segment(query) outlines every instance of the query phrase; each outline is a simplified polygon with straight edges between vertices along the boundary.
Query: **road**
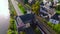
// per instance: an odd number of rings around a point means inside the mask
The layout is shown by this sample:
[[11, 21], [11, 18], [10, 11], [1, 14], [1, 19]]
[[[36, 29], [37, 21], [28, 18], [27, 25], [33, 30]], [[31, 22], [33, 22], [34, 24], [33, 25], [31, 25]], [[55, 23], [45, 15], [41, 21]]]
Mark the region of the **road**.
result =
[[47, 34], [56, 34], [56, 33], [53, 29], [48, 26], [46, 22], [43, 21], [41, 17], [37, 16], [36, 16], [38, 20], [39, 24], [38, 22], [38, 27], [39, 27]]
[[16, 11], [18, 16], [23, 15], [23, 14], [20, 10], [17, 4], [18, 4], [18, 2], [14, 0], [11, 0], [12, 3]]
[[24, 0], [16, 0], [17, 2], [22, 4], [22, 5], [25, 9], [27, 12], [27, 14], [30, 14], [32, 11], [29, 9], [32, 7], [28, 8], [29, 7], [25, 5], [23, 1]]
[[0, 34], [7, 34], [9, 23], [10, 15], [8, 7], [8, 0], [0, 0]]

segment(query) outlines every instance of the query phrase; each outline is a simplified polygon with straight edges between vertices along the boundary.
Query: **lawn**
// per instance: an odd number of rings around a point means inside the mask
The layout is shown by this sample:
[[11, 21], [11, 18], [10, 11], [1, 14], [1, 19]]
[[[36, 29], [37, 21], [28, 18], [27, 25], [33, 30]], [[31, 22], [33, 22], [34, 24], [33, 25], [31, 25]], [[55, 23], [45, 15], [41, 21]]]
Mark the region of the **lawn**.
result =
[[18, 34], [17, 29], [15, 22], [15, 19], [11, 18], [10, 19], [10, 24], [8, 29], [8, 33], [6, 34]]
[[27, 12], [24, 7], [20, 4], [18, 4], [18, 6], [21, 11], [21, 13], [26, 14]]
[[50, 22], [48, 22], [48, 25], [58, 34], [60, 34], [60, 24], [53, 24]]
[[60, 14], [60, 11], [56, 10], [56, 13], [59, 14]]
[[37, 28], [34, 30], [36, 34], [42, 34], [40, 30]]

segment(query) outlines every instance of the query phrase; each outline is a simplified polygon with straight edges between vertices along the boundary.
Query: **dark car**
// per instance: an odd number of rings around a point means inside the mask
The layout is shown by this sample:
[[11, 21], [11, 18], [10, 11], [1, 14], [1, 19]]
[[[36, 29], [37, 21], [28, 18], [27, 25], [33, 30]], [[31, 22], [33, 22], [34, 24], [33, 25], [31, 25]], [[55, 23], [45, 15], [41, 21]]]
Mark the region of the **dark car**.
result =
[[58, 24], [60, 20], [59, 16], [60, 15], [56, 13], [55, 15], [51, 17], [50, 22], [52, 22], [54, 24]]

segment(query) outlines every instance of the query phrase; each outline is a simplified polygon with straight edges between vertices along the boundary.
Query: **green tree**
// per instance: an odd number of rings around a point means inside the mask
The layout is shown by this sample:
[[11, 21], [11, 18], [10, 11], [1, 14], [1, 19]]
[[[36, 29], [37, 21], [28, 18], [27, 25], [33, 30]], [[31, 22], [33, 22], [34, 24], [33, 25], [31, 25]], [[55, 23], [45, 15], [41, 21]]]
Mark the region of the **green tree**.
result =
[[36, 3], [32, 5], [32, 11], [36, 14], [38, 15], [39, 13], [40, 5], [39, 1], [36, 1]]

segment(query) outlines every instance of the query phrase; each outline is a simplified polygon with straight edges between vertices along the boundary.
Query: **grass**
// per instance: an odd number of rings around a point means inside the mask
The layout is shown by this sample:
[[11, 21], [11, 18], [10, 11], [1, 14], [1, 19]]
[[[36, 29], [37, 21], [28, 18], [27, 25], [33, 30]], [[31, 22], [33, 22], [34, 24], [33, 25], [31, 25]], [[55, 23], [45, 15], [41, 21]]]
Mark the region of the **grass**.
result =
[[8, 33], [6, 34], [18, 34], [17, 29], [15, 22], [15, 19], [11, 18], [10, 19], [10, 24], [8, 29]]
[[18, 4], [19, 9], [20, 9], [23, 14], [26, 14], [27, 12], [24, 7], [20, 4]]
[[60, 34], [60, 24], [53, 24], [50, 22], [48, 22], [48, 25], [58, 34]]
[[56, 13], [60, 14], [60, 11], [56, 10]]
[[37, 28], [36, 27], [35, 32], [37, 34], [42, 34], [40, 30]]
[[9, 1], [9, 6], [10, 12], [10, 22], [9, 27], [7, 33], [8, 34], [18, 34], [17, 29], [15, 22], [14, 16], [18, 15], [17, 14], [11, 2], [10, 1], [11, 0], [7, 0]]

